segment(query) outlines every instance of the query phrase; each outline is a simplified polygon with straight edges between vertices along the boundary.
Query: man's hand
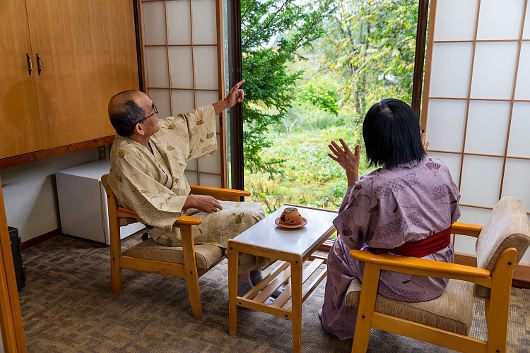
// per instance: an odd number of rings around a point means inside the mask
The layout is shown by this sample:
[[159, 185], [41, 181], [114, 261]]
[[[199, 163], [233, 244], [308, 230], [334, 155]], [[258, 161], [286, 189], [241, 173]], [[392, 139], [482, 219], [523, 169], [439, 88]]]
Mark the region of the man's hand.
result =
[[207, 213], [211, 213], [223, 209], [219, 201], [213, 197], [208, 195], [189, 195], [186, 200], [185, 204], [183, 205], [183, 209], [195, 208], [203, 212]]
[[243, 102], [244, 96], [244, 91], [240, 87], [245, 81], [244, 79], [236, 84], [230, 91], [226, 97], [226, 98], [218, 102], [212, 104], [215, 111], [215, 115], [217, 115], [222, 111], [233, 106], [237, 103]]
[[352, 152], [342, 138], [338, 140], [341, 142], [343, 148], [340, 147], [335, 141], [331, 141], [331, 144], [328, 146], [333, 154], [327, 154], [330, 158], [336, 161], [345, 169], [348, 182], [348, 186], [355, 184], [358, 180], [358, 172], [360, 160], [360, 148], [357, 144], [353, 153]]

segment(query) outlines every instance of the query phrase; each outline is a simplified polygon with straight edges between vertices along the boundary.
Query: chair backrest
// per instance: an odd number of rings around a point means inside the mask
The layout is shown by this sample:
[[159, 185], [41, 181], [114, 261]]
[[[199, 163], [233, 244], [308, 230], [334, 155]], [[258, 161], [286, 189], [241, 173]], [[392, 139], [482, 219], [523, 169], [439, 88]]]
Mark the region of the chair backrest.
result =
[[[500, 254], [506, 249], [512, 247], [517, 249], [517, 256], [514, 268], [515, 268], [524, 254], [530, 243], [530, 229], [528, 217], [520, 200], [514, 197], [506, 196], [497, 202], [481, 232], [476, 243], [477, 263], [477, 267], [492, 271], [495, 267]], [[490, 289], [476, 284], [475, 289], [475, 294], [480, 297], [487, 299], [490, 297]]]
[[123, 212], [130, 213], [124, 217], [117, 214], [119, 227], [127, 226], [127, 225], [139, 222], [141, 221], [137, 214], [133, 211], [124, 209], [119, 206], [118, 201], [110, 186], [108, 182], [108, 174], [106, 174], [101, 177], [101, 180], [108, 197], [109, 217], [111, 212], [110, 209], [113, 208], [117, 211], [120, 211], [121, 208]]

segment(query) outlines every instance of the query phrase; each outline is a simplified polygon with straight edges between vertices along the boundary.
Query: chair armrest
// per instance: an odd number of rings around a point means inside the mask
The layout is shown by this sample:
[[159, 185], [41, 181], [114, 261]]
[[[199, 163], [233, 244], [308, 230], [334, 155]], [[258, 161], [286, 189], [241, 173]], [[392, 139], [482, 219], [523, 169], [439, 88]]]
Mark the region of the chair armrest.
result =
[[193, 217], [184, 215], [183, 214], [180, 218], [175, 221], [174, 226], [183, 225], [198, 225], [202, 223], [202, 220], [198, 218]]
[[481, 226], [463, 223], [458, 222], [454, 222], [451, 228], [451, 233], [454, 234], [459, 234], [463, 235], [472, 236], [478, 238], [481, 231], [483, 227]]
[[[174, 226], [185, 225], [198, 225], [202, 223], [202, 220], [194, 217], [183, 215], [180, 218], [175, 221]], [[133, 218], [138, 220], [141, 221], [140, 217], [139, 217], [135, 211], [121, 207], [118, 207], [118, 217], [122, 217]]]
[[210, 195], [220, 200], [229, 201], [239, 201], [240, 197], [249, 196], [252, 194], [247, 191], [241, 190], [221, 188], [201, 186], [194, 185], [190, 185], [192, 194], [201, 195]]
[[368, 264], [375, 264], [381, 266], [381, 270], [386, 270], [424, 276], [438, 277], [458, 279], [464, 280], [482, 285], [486, 285], [490, 283], [490, 271], [483, 269], [470, 266], [456, 264], [418, 258], [409, 258], [387, 254], [383, 254], [375, 255], [368, 251], [356, 250], [351, 250], [350, 255], [357, 260], [365, 262]]

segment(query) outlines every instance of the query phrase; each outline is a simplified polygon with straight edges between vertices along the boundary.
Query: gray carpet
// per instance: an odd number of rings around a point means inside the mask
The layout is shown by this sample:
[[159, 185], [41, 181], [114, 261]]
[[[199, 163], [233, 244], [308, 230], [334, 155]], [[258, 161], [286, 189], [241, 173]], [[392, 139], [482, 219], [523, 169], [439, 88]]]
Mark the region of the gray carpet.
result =
[[[23, 260], [27, 270], [27, 285], [19, 292], [23, 321], [28, 352], [187, 352], [292, 352], [291, 321], [246, 309], [238, 309], [238, 336], [229, 336], [228, 329], [227, 264], [225, 260], [200, 279], [200, 286], [204, 318], [200, 320], [193, 317], [188, 303], [185, 279], [124, 270], [122, 277], [122, 292], [116, 297], [110, 294], [109, 248], [100, 244], [60, 235], [23, 251]], [[302, 352], [350, 352], [352, 340], [340, 341], [323, 331], [317, 314], [323, 301], [324, 281], [303, 305]], [[530, 290], [513, 288], [508, 339], [508, 352], [530, 352]], [[377, 330], [372, 330], [368, 352], [448, 352], [447, 349]], [[482, 300], [476, 299], [472, 336], [484, 338], [486, 333]], [[138, 242], [138, 236], [130, 236], [126, 242]]]

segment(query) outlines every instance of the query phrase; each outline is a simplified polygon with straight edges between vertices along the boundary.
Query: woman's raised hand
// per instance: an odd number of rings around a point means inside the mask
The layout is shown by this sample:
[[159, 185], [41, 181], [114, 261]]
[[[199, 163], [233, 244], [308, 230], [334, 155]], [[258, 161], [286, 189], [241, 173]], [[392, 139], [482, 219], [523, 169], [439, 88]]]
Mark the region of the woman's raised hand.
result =
[[328, 146], [332, 153], [328, 154], [329, 157], [337, 162], [345, 169], [348, 180], [348, 185], [350, 186], [356, 183], [358, 179], [358, 174], [360, 159], [360, 149], [359, 144], [355, 146], [354, 152], [351, 151], [348, 146], [343, 139], [338, 139], [342, 146], [342, 148], [333, 140]]
[[426, 133], [422, 131], [421, 142], [425, 152], [427, 152], [427, 150], [429, 146], [430, 141], [426, 140]]

